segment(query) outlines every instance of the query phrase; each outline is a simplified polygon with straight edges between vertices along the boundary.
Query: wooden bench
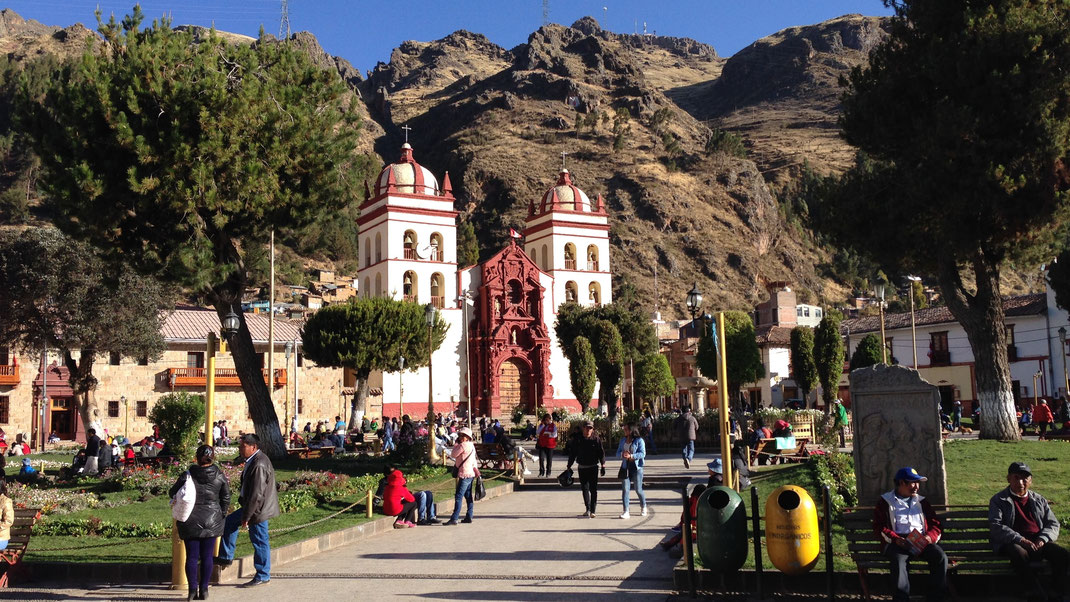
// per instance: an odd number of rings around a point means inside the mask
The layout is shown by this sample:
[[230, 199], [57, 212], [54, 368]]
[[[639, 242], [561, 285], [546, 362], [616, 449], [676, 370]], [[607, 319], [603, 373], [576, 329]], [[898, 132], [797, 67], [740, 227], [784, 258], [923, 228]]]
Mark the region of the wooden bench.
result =
[[[953, 596], [958, 599], [951, 577], [964, 573], [1015, 574], [1007, 557], [1001, 556], [993, 551], [989, 539], [988, 505], [964, 505], [960, 506], [933, 506], [943, 531], [939, 544], [948, 557], [949, 587]], [[870, 600], [867, 578], [871, 570], [889, 572], [889, 559], [880, 552], [881, 546], [873, 532], [873, 507], [848, 508], [840, 517], [848, 544], [848, 551], [856, 565], [864, 598]], [[924, 564], [923, 560], [912, 557], [910, 562]], [[919, 574], [927, 574], [926, 568]]]
[[795, 448], [787, 449], [778, 449], [776, 438], [764, 438], [760, 440], [755, 457], [755, 459], [760, 465], [764, 454], [766, 464], [773, 463], [779, 458], [782, 462], [796, 462], [803, 461], [809, 458], [809, 453], [806, 446], [811, 442], [809, 438], [796, 436], [795, 440], [796, 444]]
[[17, 572], [22, 573], [21, 563], [32, 533], [32, 527], [41, 518], [41, 511], [37, 508], [15, 508], [14, 513], [14, 522], [11, 528], [11, 536], [6, 549], [0, 552], [0, 562], [9, 565], [0, 577], [0, 588], [7, 587], [13, 574]]
[[487, 468], [492, 465], [496, 468], [509, 469], [513, 467], [513, 457], [505, 453], [501, 445], [497, 443], [490, 444], [486, 443], [476, 443], [475, 446], [476, 453], [480, 468]]
[[296, 457], [304, 459], [323, 458], [333, 457], [335, 451], [335, 447], [331, 446], [316, 448], [295, 448], [287, 450], [287, 457]]

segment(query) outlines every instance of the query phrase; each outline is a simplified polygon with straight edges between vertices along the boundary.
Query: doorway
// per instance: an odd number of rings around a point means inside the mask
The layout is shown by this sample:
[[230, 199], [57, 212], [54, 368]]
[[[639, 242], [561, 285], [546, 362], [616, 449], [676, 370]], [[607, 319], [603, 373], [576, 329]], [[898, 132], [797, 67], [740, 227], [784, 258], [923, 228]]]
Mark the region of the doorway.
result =
[[75, 437], [76, 422], [73, 398], [69, 397], [62, 397], [60, 398], [52, 398], [51, 403], [49, 421], [51, 431], [55, 432], [58, 437], [63, 440], [73, 440]]
[[531, 404], [530, 383], [531, 379], [530, 370], [520, 361], [511, 358], [502, 363], [499, 378], [500, 406], [501, 416], [506, 417], [510, 416], [516, 407], [523, 407], [525, 412], [535, 412]]

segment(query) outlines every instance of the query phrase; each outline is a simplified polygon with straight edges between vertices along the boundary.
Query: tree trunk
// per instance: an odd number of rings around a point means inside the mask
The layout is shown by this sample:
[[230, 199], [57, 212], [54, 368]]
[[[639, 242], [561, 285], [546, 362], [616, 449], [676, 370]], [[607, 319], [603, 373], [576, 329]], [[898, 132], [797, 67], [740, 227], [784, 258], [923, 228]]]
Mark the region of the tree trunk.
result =
[[74, 360], [70, 350], [63, 349], [63, 361], [69, 372], [69, 377], [68, 381], [73, 391], [81, 420], [86, 431], [90, 428], [96, 429], [98, 436], [104, 437], [103, 415], [96, 402], [95, 389], [98, 381], [92, 374], [95, 356], [94, 348], [89, 347], [81, 350], [79, 363]]
[[244, 313], [240, 311], [240, 303], [227, 301], [216, 295], [215, 306], [221, 321], [233, 305], [240, 320], [240, 329], [228, 342], [229, 346], [254, 425], [255, 431], [260, 440], [260, 449], [273, 458], [284, 458], [286, 454], [285, 440], [280, 429], [280, 425], [251, 336]]
[[358, 413], [362, 416], [366, 415], [367, 407], [367, 398], [369, 394], [368, 375], [358, 376], [356, 381], [357, 387], [351, 403], [351, 408], [349, 424], [349, 428], [352, 429], [359, 426], [360, 421], [357, 417]]
[[975, 278], [976, 292], [972, 294], [964, 288], [957, 265], [951, 260], [941, 261], [939, 281], [950, 311], [965, 330], [975, 358], [976, 394], [981, 406], [982, 417], [980, 437], [986, 439], [1019, 440], [1021, 436], [1017, 425], [1007, 353], [1004, 310], [999, 285], [999, 260], [978, 249], [970, 264]]

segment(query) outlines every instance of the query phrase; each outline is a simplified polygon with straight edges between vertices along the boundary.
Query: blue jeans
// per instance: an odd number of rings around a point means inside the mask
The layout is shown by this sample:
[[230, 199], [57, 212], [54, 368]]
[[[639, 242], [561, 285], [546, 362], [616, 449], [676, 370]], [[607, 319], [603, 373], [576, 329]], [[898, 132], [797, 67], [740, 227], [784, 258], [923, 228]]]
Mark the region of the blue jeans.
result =
[[695, 450], [695, 444], [694, 440], [688, 440], [684, 446], [682, 452], [682, 457], [690, 463], [693, 459]]
[[422, 521], [431, 518], [437, 518], [436, 513], [436, 507], [433, 496], [431, 491], [424, 490], [413, 494], [417, 504], [418, 516], [418, 520]]
[[642, 487], [643, 477], [643, 468], [629, 462], [628, 465], [628, 475], [622, 482], [622, 499], [624, 512], [629, 512], [629, 506], [630, 488], [634, 486], [642, 508], [646, 507], [645, 495]]
[[[268, 521], [263, 521], [249, 524], [249, 538], [254, 550], [254, 567], [256, 571], [255, 579], [259, 581], [269, 581], [271, 564], [269, 535], [268, 534]], [[239, 509], [227, 516], [225, 521], [224, 530], [220, 545], [220, 557], [233, 560], [237, 541], [238, 533], [242, 520], [242, 511]]]
[[473, 519], [473, 506], [474, 502], [472, 488], [474, 481], [474, 477], [458, 479], [455, 492], [455, 501], [453, 513], [451, 519], [453, 521], [457, 521], [460, 515], [462, 499], [467, 502], [467, 506], [466, 519]]

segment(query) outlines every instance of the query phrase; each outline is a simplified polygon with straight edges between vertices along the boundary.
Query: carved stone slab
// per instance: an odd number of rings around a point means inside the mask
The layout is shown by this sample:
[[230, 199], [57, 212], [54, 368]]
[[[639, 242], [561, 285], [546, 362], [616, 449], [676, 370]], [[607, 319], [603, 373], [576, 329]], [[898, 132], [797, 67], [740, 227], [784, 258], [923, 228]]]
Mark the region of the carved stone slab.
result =
[[920, 493], [935, 505], [948, 504], [948, 499], [939, 410], [940, 397], [938, 388], [923, 380], [916, 370], [900, 366], [877, 365], [852, 371], [849, 378], [854, 439], [853, 453], [859, 505], [875, 504], [879, 496], [894, 487], [893, 477], [900, 467], [912, 466], [929, 479], [921, 484]]

